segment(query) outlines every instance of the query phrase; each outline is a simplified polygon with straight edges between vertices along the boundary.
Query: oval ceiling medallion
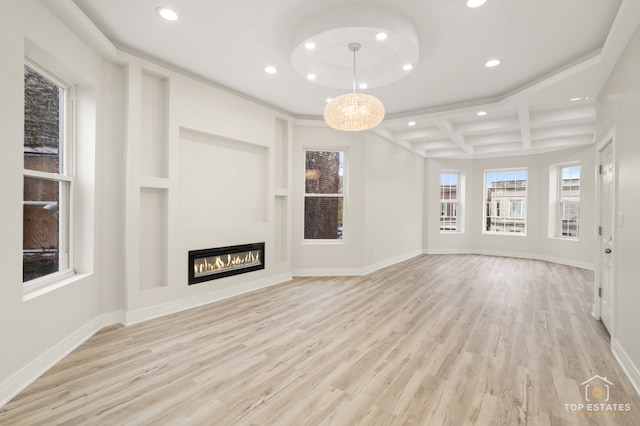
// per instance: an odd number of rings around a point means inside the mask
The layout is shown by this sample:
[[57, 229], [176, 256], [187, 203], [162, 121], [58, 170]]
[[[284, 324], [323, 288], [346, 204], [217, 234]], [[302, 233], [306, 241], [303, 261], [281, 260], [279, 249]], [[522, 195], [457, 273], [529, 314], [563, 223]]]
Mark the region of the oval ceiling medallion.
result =
[[[369, 89], [386, 85], [407, 76], [418, 65], [419, 55], [419, 48], [415, 29], [408, 19], [391, 9], [370, 5], [349, 6], [328, 9], [313, 16], [303, 23], [294, 38], [291, 59], [294, 69], [304, 78], [311, 73], [316, 76], [314, 83], [333, 88], [345, 90], [352, 89], [353, 79], [353, 53], [346, 47], [351, 43], [356, 42], [362, 45], [357, 56], [356, 84], [365, 83]], [[387, 37], [380, 39], [379, 33], [386, 33]], [[367, 10], [363, 14], [363, 7]]]

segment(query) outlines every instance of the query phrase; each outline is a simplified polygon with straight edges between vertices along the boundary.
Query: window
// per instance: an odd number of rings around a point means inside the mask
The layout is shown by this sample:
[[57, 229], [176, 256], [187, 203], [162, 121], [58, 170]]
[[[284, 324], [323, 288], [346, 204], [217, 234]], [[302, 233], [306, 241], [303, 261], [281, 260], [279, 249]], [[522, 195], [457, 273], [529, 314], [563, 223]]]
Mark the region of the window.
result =
[[521, 218], [523, 217], [522, 212], [522, 200], [510, 200], [509, 203], [510, 207], [509, 216], [511, 218]]
[[440, 174], [440, 231], [442, 232], [461, 231], [459, 224], [459, 208], [460, 204], [459, 193], [459, 174], [456, 172], [446, 172]]
[[23, 283], [31, 284], [47, 277], [71, 272], [70, 238], [71, 211], [74, 183], [72, 172], [68, 125], [68, 88], [42, 70], [30, 65], [25, 65], [24, 72], [24, 162], [23, 185]]
[[304, 214], [304, 239], [313, 240], [341, 240], [343, 236], [344, 192], [344, 175], [345, 151], [305, 151], [305, 181]]
[[558, 189], [558, 218], [557, 222], [559, 227], [558, 232], [558, 236], [572, 238], [579, 238], [579, 232], [580, 194], [580, 165], [572, 165], [570, 166], [560, 166], [558, 176], [559, 176]]
[[527, 170], [495, 170], [485, 172], [485, 195], [484, 224], [483, 233], [526, 235], [526, 212], [527, 190]]

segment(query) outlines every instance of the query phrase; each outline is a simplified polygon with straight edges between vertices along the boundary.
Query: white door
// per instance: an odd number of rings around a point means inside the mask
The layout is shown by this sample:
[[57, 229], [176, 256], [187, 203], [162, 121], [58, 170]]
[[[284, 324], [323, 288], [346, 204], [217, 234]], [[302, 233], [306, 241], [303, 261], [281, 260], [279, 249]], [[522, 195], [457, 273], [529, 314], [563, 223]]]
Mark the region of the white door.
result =
[[600, 153], [601, 164], [600, 187], [600, 202], [599, 257], [600, 311], [600, 315], [604, 325], [611, 332], [612, 313], [613, 305], [612, 307], [613, 274], [614, 202], [614, 192], [615, 194], [614, 179], [613, 144], [609, 142]]

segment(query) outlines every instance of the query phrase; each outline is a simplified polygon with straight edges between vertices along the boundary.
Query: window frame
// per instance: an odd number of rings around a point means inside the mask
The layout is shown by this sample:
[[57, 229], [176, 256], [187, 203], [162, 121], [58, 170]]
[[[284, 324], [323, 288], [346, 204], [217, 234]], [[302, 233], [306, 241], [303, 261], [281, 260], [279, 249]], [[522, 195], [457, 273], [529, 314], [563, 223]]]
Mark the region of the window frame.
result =
[[[509, 200], [509, 214], [508, 218], [521, 219], [523, 218], [523, 199], [512, 199], [514, 200]], [[517, 210], [516, 214], [514, 214], [514, 206], [518, 206]]]
[[[303, 165], [302, 170], [303, 174], [302, 183], [302, 218], [302, 241], [306, 244], [344, 244], [346, 240], [347, 206], [348, 178], [348, 152], [347, 148], [339, 147], [332, 147], [328, 148], [322, 147], [305, 147], [303, 150]], [[305, 206], [307, 198], [342, 198], [342, 232], [340, 238], [332, 239], [311, 239], [305, 238]], [[343, 157], [342, 172], [342, 193], [306, 193], [306, 160], [308, 152], [327, 152], [342, 153]]]
[[[463, 176], [461, 172], [457, 170], [441, 170], [439, 176], [439, 195], [440, 205], [439, 228], [439, 232], [442, 234], [446, 234], [450, 233], [454, 234], [459, 233], [463, 233], [462, 212], [463, 214], [463, 195], [462, 190]], [[442, 199], [443, 192], [442, 183], [443, 175], [456, 175], [456, 199]], [[443, 215], [443, 207], [451, 204], [451, 208], [455, 213], [456, 230], [448, 229], [442, 229], [442, 225], [441, 218], [447, 215]], [[449, 211], [448, 207], [445, 212]]]
[[[25, 58], [23, 67], [28, 67], [63, 90], [63, 96], [60, 103], [63, 117], [61, 121], [62, 133], [59, 143], [60, 157], [60, 168], [59, 173], [46, 172], [30, 169], [23, 167], [23, 186], [25, 178], [31, 178], [52, 181], [68, 185], [68, 191], [59, 191], [58, 210], [60, 214], [58, 224], [59, 253], [67, 252], [64, 261], [64, 265], [59, 265], [59, 270], [43, 276], [22, 282], [24, 293], [31, 293], [70, 278], [76, 275], [74, 264], [74, 237], [76, 184], [75, 141], [75, 87], [69, 84], [32, 60]], [[28, 202], [23, 196], [23, 205]], [[64, 258], [59, 255], [59, 262]], [[22, 142], [24, 148], [24, 138]]]
[[[485, 169], [483, 173], [483, 194], [482, 198], [483, 202], [482, 235], [488, 235], [514, 236], [521, 237], [526, 237], [528, 232], [528, 201], [529, 173], [527, 167], [517, 167], [515, 168]], [[508, 176], [509, 173], [525, 173], [525, 184], [524, 194], [503, 200], [488, 200], [488, 192], [487, 181], [488, 175], [493, 174], [497, 175], [501, 174], [505, 175], [503, 182], [509, 181]], [[494, 217], [496, 218], [513, 219], [522, 219], [523, 227], [523, 232], [508, 231], [496, 229], [492, 231], [487, 229], [487, 220]], [[512, 216], [512, 204], [516, 200], [520, 205], [520, 216]], [[500, 215], [501, 211], [507, 212], [505, 216]], [[506, 200], [508, 205], [502, 205]], [[495, 215], [488, 214], [495, 212]]]
[[[555, 238], [578, 241], [580, 238], [580, 210], [582, 179], [582, 167], [580, 162], [569, 162], [555, 165], [556, 175], [556, 193], [553, 201], [555, 204], [556, 211], [554, 216], [555, 226]], [[565, 218], [565, 203], [566, 201], [563, 196], [563, 170], [575, 167], [579, 167], [578, 182], [578, 188], [577, 192], [578, 198], [577, 203], [578, 207], [576, 220], [576, 236], [563, 235], [563, 222], [570, 220]]]

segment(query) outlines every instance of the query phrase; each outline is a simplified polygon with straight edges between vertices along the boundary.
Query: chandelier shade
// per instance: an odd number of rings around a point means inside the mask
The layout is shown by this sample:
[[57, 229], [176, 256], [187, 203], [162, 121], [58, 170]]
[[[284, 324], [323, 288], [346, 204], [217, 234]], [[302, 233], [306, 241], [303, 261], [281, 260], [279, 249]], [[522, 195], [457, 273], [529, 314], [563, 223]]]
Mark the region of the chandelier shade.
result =
[[361, 47], [361, 43], [351, 43], [347, 46], [353, 53], [353, 92], [335, 97], [324, 107], [324, 120], [331, 128], [344, 131], [361, 131], [373, 128], [380, 124], [384, 118], [385, 113], [384, 106], [379, 99], [371, 95], [360, 93], [356, 93], [356, 53]]
[[338, 130], [347, 131], [361, 131], [370, 129], [375, 127], [381, 123], [385, 114], [384, 106], [378, 98], [364, 93], [350, 93], [336, 97], [326, 104], [324, 111], [324, 121], [331, 127]]

